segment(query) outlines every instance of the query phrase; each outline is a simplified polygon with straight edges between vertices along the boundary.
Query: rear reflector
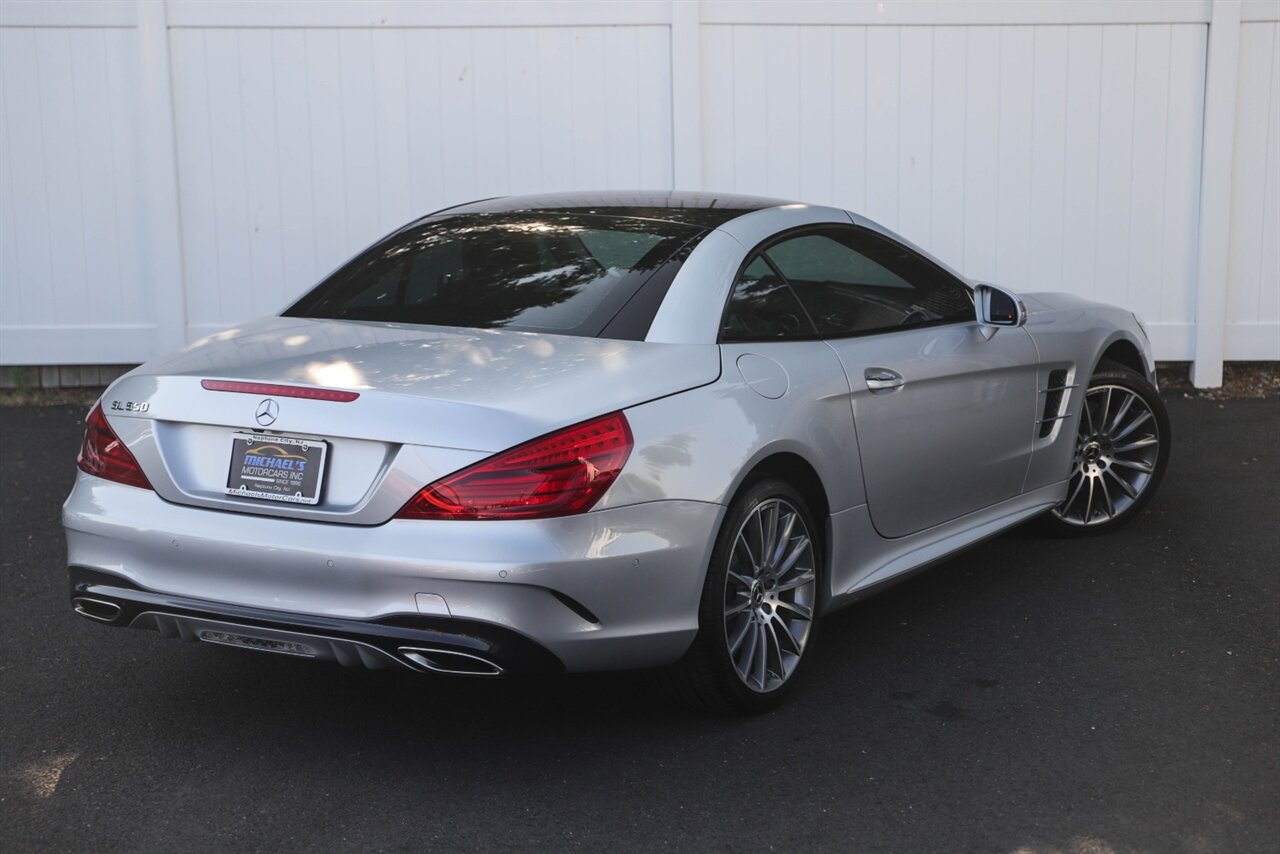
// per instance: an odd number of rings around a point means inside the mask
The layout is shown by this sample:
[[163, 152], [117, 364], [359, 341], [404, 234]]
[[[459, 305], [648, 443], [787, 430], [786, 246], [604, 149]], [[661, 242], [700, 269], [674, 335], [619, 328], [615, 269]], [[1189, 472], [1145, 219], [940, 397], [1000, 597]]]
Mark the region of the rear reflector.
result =
[[303, 387], [264, 383], [204, 379], [200, 382], [204, 389], [212, 391], [240, 393], [268, 396], [300, 398], [333, 402], [350, 402], [356, 400], [360, 395], [356, 392], [309, 387]]
[[144, 489], [153, 489], [133, 455], [111, 428], [99, 403], [92, 411], [86, 421], [86, 431], [77, 463], [82, 471], [101, 478]]
[[474, 520], [547, 518], [586, 512], [599, 500], [620, 473], [632, 449], [633, 439], [625, 416], [619, 412], [584, 422], [508, 450], [426, 486], [399, 511], [398, 518], [417, 519], [465, 519]]

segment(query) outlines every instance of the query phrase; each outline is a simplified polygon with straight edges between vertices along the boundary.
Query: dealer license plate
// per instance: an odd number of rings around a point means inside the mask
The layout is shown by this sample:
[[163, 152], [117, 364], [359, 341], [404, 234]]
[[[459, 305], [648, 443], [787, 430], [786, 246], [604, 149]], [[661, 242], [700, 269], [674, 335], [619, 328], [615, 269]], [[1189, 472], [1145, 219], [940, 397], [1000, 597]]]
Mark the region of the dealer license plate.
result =
[[233, 433], [230, 466], [225, 493], [241, 497], [311, 505], [318, 504], [327, 452], [327, 443], [318, 440], [248, 433]]

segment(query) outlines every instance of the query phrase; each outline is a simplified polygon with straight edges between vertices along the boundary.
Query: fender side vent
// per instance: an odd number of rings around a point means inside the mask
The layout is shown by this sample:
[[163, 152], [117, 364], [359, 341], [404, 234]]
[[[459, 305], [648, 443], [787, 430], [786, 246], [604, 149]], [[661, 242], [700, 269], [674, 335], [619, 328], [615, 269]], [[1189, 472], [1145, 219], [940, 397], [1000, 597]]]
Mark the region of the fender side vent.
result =
[[1046, 438], [1050, 435], [1060, 415], [1066, 386], [1067, 370], [1063, 369], [1058, 369], [1050, 372], [1045, 393], [1044, 409], [1039, 427], [1038, 435], [1041, 439]]

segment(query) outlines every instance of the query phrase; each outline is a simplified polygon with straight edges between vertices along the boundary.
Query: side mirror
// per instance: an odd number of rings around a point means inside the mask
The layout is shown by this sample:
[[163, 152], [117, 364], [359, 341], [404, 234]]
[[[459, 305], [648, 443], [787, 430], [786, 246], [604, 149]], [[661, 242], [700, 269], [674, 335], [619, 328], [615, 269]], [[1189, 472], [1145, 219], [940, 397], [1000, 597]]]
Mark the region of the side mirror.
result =
[[1018, 327], [1025, 324], [1027, 315], [1025, 306], [1020, 298], [1011, 292], [990, 284], [981, 284], [975, 288], [976, 317], [986, 337], [990, 338], [999, 327]]

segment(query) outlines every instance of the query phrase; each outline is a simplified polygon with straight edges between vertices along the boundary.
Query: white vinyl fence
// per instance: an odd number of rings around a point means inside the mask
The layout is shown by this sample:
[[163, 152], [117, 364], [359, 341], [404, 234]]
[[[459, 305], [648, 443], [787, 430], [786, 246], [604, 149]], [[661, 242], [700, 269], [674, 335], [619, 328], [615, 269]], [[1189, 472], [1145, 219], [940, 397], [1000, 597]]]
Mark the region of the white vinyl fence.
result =
[[1111, 2], [730, 0], [412, 2], [335, 0], [125, 0], [0, 2], [0, 366], [132, 363], [257, 315], [273, 312], [370, 241], [419, 214], [475, 198], [545, 190], [680, 188], [763, 194], [852, 208], [892, 227], [966, 272], [1022, 290], [1065, 290], [1131, 307], [1146, 319], [1159, 359], [1193, 359], [1198, 384], [1218, 384], [1223, 359], [1280, 359], [1280, 0], [1115, 0]]

